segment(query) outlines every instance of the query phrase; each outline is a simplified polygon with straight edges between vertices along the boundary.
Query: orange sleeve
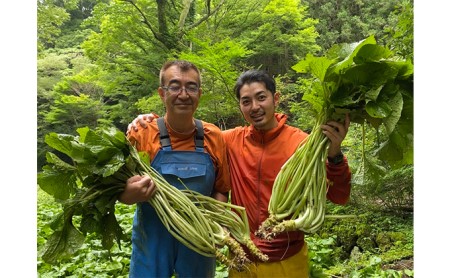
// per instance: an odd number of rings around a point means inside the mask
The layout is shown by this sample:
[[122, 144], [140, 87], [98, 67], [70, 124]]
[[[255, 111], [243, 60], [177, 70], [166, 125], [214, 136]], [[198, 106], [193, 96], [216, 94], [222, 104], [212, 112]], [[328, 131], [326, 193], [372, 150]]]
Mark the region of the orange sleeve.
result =
[[149, 124], [148, 124], [147, 128], [143, 128], [142, 126], [138, 125], [138, 131], [131, 130], [127, 137], [131, 144], [135, 146], [138, 151], [146, 151], [149, 155], [151, 159], [155, 157], [160, 147], [159, 138], [159, 131], [156, 124], [156, 120], [154, 120]]
[[344, 155], [344, 161], [339, 165], [332, 165], [327, 162], [326, 164], [327, 172], [327, 178], [330, 185], [327, 194], [327, 198], [331, 201], [336, 204], [345, 205], [348, 201], [350, 196], [351, 186], [351, 171], [348, 165], [348, 160]]

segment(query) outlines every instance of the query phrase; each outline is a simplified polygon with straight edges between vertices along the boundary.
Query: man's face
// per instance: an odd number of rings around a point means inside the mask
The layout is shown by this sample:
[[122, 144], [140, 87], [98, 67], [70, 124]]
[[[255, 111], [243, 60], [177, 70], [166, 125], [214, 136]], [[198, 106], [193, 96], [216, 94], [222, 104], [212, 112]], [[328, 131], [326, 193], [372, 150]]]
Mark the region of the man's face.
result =
[[278, 94], [273, 95], [269, 90], [267, 90], [263, 82], [255, 82], [248, 84], [244, 84], [240, 90], [240, 107], [245, 119], [257, 129], [260, 130], [268, 130], [276, 127], [278, 123], [274, 116], [275, 108], [279, 98]]
[[[165, 105], [167, 113], [173, 116], [192, 116], [197, 108], [200, 96], [201, 96], [201, 90], [199, 87], [199, 77], [196, 71], [192, 69], [182, 72], [178, 66], [174, 65], [169, 68], [165, 71], [163, 80], [165, 84], [161, 87], [158, 90], [160, 96]], [[194, 92], [196, 88], [199, 91]]]

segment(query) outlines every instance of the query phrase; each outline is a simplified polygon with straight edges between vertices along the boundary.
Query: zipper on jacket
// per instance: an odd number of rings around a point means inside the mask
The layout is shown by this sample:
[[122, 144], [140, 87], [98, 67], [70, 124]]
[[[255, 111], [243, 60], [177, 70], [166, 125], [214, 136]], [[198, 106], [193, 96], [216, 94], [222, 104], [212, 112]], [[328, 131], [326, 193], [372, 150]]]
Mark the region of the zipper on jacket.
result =
[[262, 162], [265, 150], [265, 147], [264, 136], [261, 136], [261, 143], [260, 141], [261, 147], [261, 155], [259, 159], [258, 165], [257, 186], [257, 192], [258, 212], [258, 224], [260, 225], [262, 222], [261, 215], [262, 203], [261, 199], [261, 195], [262, 189], [261, 191], [262, 175], [262, 171], [261, 166], [262, 168]]

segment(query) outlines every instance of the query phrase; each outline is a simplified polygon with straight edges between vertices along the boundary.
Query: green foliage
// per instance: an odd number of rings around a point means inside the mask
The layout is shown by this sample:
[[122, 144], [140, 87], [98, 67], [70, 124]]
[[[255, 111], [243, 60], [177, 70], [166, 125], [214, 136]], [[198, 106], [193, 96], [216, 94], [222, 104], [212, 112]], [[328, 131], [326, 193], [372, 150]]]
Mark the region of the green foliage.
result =
[[276, 81], [277, 81], [277, 89], [280, 93], [280, 99], [278, 107], [277, 106], [278, 112], [288, 115], [289, 124], [298, 127], [304, 131], [310, 133], [314, 125], [316, 115], [313, 110], [309, 102], [302, 101], [303, 93], [304, 88], [308, 86], [309, 79], [299, 79], [297, 83], [289, 82], [289, 77], [278, 77]]
[[[38, 188], [38, 196], [37, 203], [38, 207], [37, 224], [38, 245], [37, 262], [37, 269], [39, 277], [128, 277], [130, 256], [131, 252], [131, 232], [132, 222], [135, 206], [129, 206], [121, 204], [116, 204], [116, 213], [118, 221], [125, 231], [125, 235], [120, 248], [116, 245], [108, 252], [102, 248], [101, 241], [92, 234], [87, 235], [84, 243], [74, 254], [70, 259], [61, 259], [57, 264], [48, 264], [42, 260], [42, 254], [43, 248], [53, 231], [49, 224], [52, 218], [62, 210], [61, 205], [55, 202], [52, 196], [44, 192], [42, 189]], [[78, 224], [80, 220], [77, 216], [74, 220]]]
[[[79, 96], [72, 96], [62, 95], [56, 99], [54, 105], [51, 106], [50, 111], [46, 114], [45, 119], [47, 122], [51, 122], [53, 127], [54, 126], [69, 124], [70, 127], [75, 127], [87, 125], [93, 127], [97, 127], [97, 120], [102, 117], [100, 106], [101, 104], [97, 101], [93, 100], [86, 95], [82, 94]], [[53, 130], [57, 130], [57, 128], [53, 128]]]
[[196, 117], [215, 123], [219, 126], [223, 123], [229, 122], [230, 119], [235, 119], [240, 117], [236, 99], [233, 89], [235, 81], [239, 74], [238, 68], [234, 65], [248, 54], [248, 51], [239, 44], [229, 39], [224, 39], [220, 42], [214, 43], [210, 41], [202, 41], [192, 38], [194, 44], [195, 52], [184, 52], [180, 53], [179, 58], [191, 61], [202, 71], [202, 96], [200, 100], [200, 104], [196, 112]]
[[[393, 273], [398, 274], [399, 270], [395, 270], [395, 262], [410, 258], [413, 253], [412, 218], [400, 218], [383, 214], [371, 213], [356, 221], [350, 219], [344, 220], [327, 220], [325, 226], [318, 235], [308, 235], [306, 239], [308, 243], [310, 262], [310, 274], [312, 278], [337, 276], [342, 277], [396, 277], [388, 275]], [[108, 254], [102, 247], [100, 240], [91, 234], [87, 235], [84, 243], [81, 248], [77, 250], [72, 259], [62, 259], [59, 263], [50, 265], [44, 262], [38, 252], [37, 267], [39, 277], [68, 277], [72, 276], [93, 277], [127, 277], [129, 269], [129, 262], [131, 251], [131, 231], [134, 207], [117, 203], [116, 208], [117, 220], [125, 231], [120, 250], [115, 244]], [[342, 243], [343, 239], [342, 234], [350, 234], [356, 231], [359, 236], [363, 229], [357, 226], [369, 223], [370, 229], [365, 228], [368, 232], [373, 234], [377, 244], [385, 247], [365, 255], [363, 250], [360, 254], [359, 261], [349, 260], [349, 254], [342, 252], [337, 239]], [[37, 218], [38, 224], [38, 250], [41, 251], [52, 231], [49, 225], [50, 220], [61, 210], [60, 204], [54, 202], [52, 197], [38, 188], [38, 214]], [[350, 207], [334, 206], [328, 210], [339, 214], [356, 213]], [[228, 272], [225, 266], [218, 263], [215, 277], [228, 277]], [[413, 277], [413, 269], [404, 269], [405, 277]], [[223, 248], [222, 253], [227, 254], [227, 249]], [[75, 218], [75, 223], [79, 222], [80, 218]], [[362, 273], [370, 275], [374, 276], [362, 276]], [[370, 221], [374, 215], [376, 219]], [[377, 257], [375, 261], [370, 260]]]
[[[89, 73], [98, 79], [105, 93], [110, 110], [111, 120], [119, 127], [125, 128], [128, 123], [138, 112], [135, 103], [141, 98], [147, 96], [149, 92], [157, 88], [159, 84], [159, 71], [160, 67], [167, 57], [167, 50], [162, 48], [152, 37], [147, 25], [142, 23], [142, 17], [134, 7], [126, 1], [113, 1], [109, 4], [99, 3], [94, 8], [92, 17], [85, 21], [83, 26], [95, 29], [99, 27], [100, 31], [92, 32], [87, 40], [81, 45], [86, 55], [100, 68], [95, 72]], [[155, 4], [149, 2], [143, 11], [154, 12]], [[148, 15], [148, 19], [157, 19], [156, 15], [152, 16]], [[122, 111], [129, 111], [128, 114]]]
[[268, 2], [258, 16], [253, 19], [253, 26], [257, 26], [243, 32], [239, 38], [247, 48], [253, 52], [246, 60], [246, 62], [256, 68], [260, 67], [272, 74], [284, 74], [290, 71], [290, 67], [298, 60], [308, 53], [314, 53], [320, 49], [316, 44], [315, 39], [319, 36], [315, 29], [316, 20], [309, 18], [306, 12], [306, 7], [297, 0], [283, 1], [277, 0], [273, 0]]
[[396, 270], [395, 265], [396, 261], [412, 259], [413, 253], [413, 243], [412, 224], [413, 220], [412, 216], [381, 213], [379, 209], [373, 207], [371, 211], [361, 210], [352, 205], [344, 207], [335, 205], [330, 203], [327, 209], [332, 214], [347, 214], [356, 215], [356, 218], [328, 219], [320, 231], [316, 234], [307, 236], [306, 240], [308, 244], [310, 264], [310, 277], [402, 277], [401, 273], [412, 276], [412, 269]]
[[390, 270], [383, 271], [381, 268], [381, 258], [380, 258], [376, 256], [375, 257], [371, 257], [368, 261], [368, 265], [360, 269], [352, 271], [351, 275], [349, 276], [357, 278], [362, 277], [360, 278], [365, 277], [398, 278], [402, 278], [404, 272], [400, 271]]
[[413, 60], [413, 47], [414, 35], [413, 24], [414, 26], [413, 14], [414, 10], [413, 5], [413, 1], [407, 0], [403, 0], [396, 5], [394, 10], [390, 13], [389, 18], [389, 24], [385, 29], [386, 37], [385, 35], [386, 44], [398, 55], [406, 59]]
[[37, 1], [37, 15], [38, 20], [37, 24], [38, 42], [38, 47], [39, 55], [43, 51], [49, 48], [66, 48], [79, 47], [82, 41], [86, 38], [90, 31], [86, 29], [80, 29], [80, 23], [90, 16], [93, 6], [101, 2], [109, 2], [109, 0], [103, 0], [99, 1], [95, 0], [44, 0], [42, 1]]
[[54, 53], [50, 53], [42, 58], [37, 60], [37, 74], [38, 72], [37, 84], [38, 98], [40, 94], [44, 95], [49, 93], [53, 88], [53, 87], [62, 77], [67, 70], [69, 66], [65, 56]]
[[323, 277], [324, 278], [326, 277], [321, 269], [327, 268], [337, 262], [333, 257], [333, 250], [335, 246], [336, 236], [333, 236], [328, 238], [309, 237], [305, 238], [308, 245], [308, 252], [310, 275], [312, 277], [319, 278]]
[[[388, 19], [390, 14], [401, 0], [390, 1], [392, 0], [373, 1], [369, 0], [360, 0], [356, 1], [352, 0], [333, 1], [317, 0], [304, 0], [308, 4], [310, 17], [320, 20], [316, 26], [317, 32], [321, 35], [317, 38], [317, 42], [321, 47], [324, 52], [335, 44], [350, 42], [355, 41], [359, 41], [371, 35], [381, 39], [384, 34], [384, 28], [387, 26], [396, 26]], [[381, 41], [384, 45], [386, 41]]]
[[413, 165], [406, 165], [401, 168], [383, 172], [384, 174], [372, 179], [372, 182], [363, 184], [358, 181], [358, 177], [356, 177], [352, 193], [356, 205], [369, 209], [373, 209], [375, 207], [380, 207], [388, 211], [394, 211], [405, 214], [412, 213], [414, 204], [413, 198], [414, 194], [413, 169]]
[[91, 98], [87, 95], [79, 95], [84, 93], [88, 93], [89, 86], [82, 84], [76, 83], [76, 75], [83, 71], [91, 66], [90, 62], [86, 59], [78, 49], [68, 48], [69, 49], [47, 50], [42, 52], [37, 62], [37, 67], [38, 71], [37, 78], [38, 90], [37, 94], [38, 104], [38, 169], [40, 169], [45, 160], [45, 152], [49, 150], [44, 143], [43, 138], [46, 133], [53, 131], [65, 133], [69, 132], [74, 127], [85, 125], [97, 126], [97, 118], [103, 117], [103, 112], [98, 110], [102, 108], [99, 101]]
[[378, 184], [381, 182], [381, 178], [387, 173], [387, 170], [377, 158], [364, 152], [363, 151], [362, 158], [354, 176], [352, 178], [352, 182], [355, 186], [368, 184], [369, 183], [374, 183]]
[[64, 49], [52, 49], [43, 51], [37, 61], [38, 98], [42, 92], [42, 94], [52, 91], [54, 86], [63, 78], [77, 73], [87, 66], [89, 63], [83, 56], [81, 50], [74, 48], [68, 48]]
[[81, 43], [88, 38], [88, 37], [91, 33], [92, 30], [86, 29], [79, 30], [77, 29], [69, 33], [62, 33], [59, 37], [57, 41], [55, 41], [55, 48], [61, 49], [75, 47], [80, 47]]
[[41, 51], [50, 46], [54, 43], [56, 38], [61, 32], [60, 26], [69, 19], [69, 14], [64, 8], [56, 6], [51, 0], [46, 1], [37, 1], [37, 23], [38, 45], [38, 51]]
[[388, 139], [383, 142], [376, 155], [393, 166], [399, 165], [399, 161], [409, 162], [404, 159], [407, 153], [411, 151], [412, 121], [412, 111], [411, 107], [413, 91], [412, 85], [413, 65], [408, 61], [399, 60], [392, 56], [390, 51], [376, 42], [375, 37], [371, 36], [357, 43], [334, 45], [324, 56], [318, 57], [309, 54], [292, 68], [299, 73], [307, 73], [313, 76], [310, 88], [304, 94], [302, 99], [310, 103], [317, 113], [324, 111], [333, 119], [342, 120], [345, 113], [349, 114], [352, 122], [361, 124], [366, 123], [377, 130], [383, 126]]
[[162, 102], [158, 93], [155, 93], [151, 95], [152, 96], [142, 98], [137, 101], [136, 105], [139, 111], [142, 111], [142, 113], [150, 112], [155, 113], [161, 116], [165, 114], [165, 108], [163, 102]]

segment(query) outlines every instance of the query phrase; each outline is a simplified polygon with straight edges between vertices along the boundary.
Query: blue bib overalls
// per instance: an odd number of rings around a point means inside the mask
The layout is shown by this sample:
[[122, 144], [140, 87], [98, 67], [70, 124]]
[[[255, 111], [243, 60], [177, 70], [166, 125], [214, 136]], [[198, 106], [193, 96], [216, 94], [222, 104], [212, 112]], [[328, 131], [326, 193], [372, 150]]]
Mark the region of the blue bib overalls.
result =
[[[173, 274], [177, 277], [215, 277], [215, 258], [203, 256], [186, 247], [169, 233], [160, 220], [152, 206], [148, 202], [138, 203], [133, 222], [132, 235], [132, 250], [130, 266], [130, 277], [165, 277], [170, 278]], [[158, 118], [157, 121], [160, 132], [160, 140], [162, 147], [158, 152], [150, 165], [157, 171], [172, 185], [179, 189], [187, 187], [204, 195], [211, 196], [215, 180], [215, 170], [210, 155], [204, 152], [203, 141], [203, 127], [201, 121], [195, 120], [197, 131], [195, 139], [196, 151], [176, 151], [172, 150], [169, 136], [163, 118]], [[178, 179], [179, 177], [183, 182], [182, 184]]]

